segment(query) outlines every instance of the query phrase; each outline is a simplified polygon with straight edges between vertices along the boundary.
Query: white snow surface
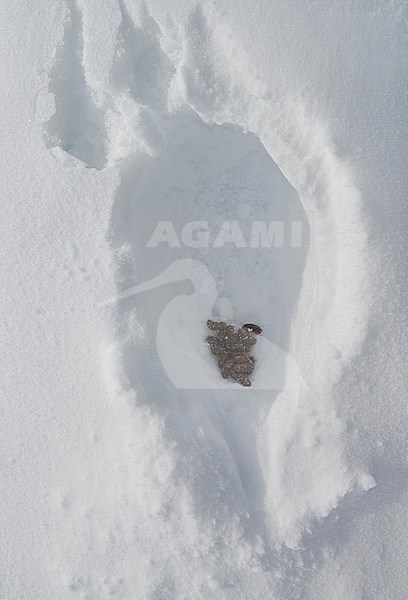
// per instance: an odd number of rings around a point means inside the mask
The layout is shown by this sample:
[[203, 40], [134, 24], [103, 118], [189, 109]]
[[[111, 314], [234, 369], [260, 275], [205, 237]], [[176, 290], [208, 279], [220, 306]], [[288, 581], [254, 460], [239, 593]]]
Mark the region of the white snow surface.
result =
[[[30, 3], [2, 3], [1, 227], [2, 313], [0, 529], [2, 533], [0, 592], [1, 600], [256, 600], [407, 600], [408, 516], [406, 302], [407, 295], [406, 100], [407, 5], [403, 0], [286, 0], [148, 1], [144, 4], [127, 0], [34, 0]], [[250, 390], [221, 378], [205, 343], [208, 317], [260, 324], [264, 329], [254, 351], [258, 364]], [[247, 247], [253, 221], [284, 223], [284, 247]], [[186, 244], [185, 224], [208, 222], [211, 245]], [[148, 244], [159, 222], [171, 223], [175, 243]], [[213, 243], [238, 226], [246, 244]], [[288, 243], [293, 222], [302, 230], [302, 244], [292, 248]]]

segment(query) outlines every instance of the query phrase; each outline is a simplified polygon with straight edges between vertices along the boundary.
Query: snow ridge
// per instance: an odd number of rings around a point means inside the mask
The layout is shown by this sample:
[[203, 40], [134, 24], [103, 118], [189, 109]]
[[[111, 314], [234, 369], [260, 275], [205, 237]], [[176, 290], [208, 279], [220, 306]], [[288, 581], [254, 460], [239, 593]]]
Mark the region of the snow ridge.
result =
[[59, 146], [66, 152], [82, 161], [89, 167], [100, 169], [106, 164], [106, 134], [103, 114], [94, 103], [92, 91], [87, 83], [83, 67], [83, 24], [82, 13], [74, 0], [69, 0], [68, 5], [68, 15], [66, 20], [62, 47], [58, 50], [50, 76], [49, 91], [54, 95], [55, 103], [55, 112], [45, 127], [48, 148]]

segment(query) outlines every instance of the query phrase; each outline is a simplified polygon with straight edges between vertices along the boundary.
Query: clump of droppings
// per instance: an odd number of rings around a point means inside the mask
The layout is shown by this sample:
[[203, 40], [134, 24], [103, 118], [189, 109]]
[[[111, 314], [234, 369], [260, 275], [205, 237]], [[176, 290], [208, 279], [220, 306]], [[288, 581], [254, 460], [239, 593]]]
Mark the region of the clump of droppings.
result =
[[236, 331], [233, 325], [228, 325], [225, 321], [217, 322], [208, 319], [207, 327], [218, 334], [216, 336], [210, 335], [206, 339], [212, 353], [216, 357], [221, 374], [224, 379], [231, 378], [242, 386], [251, 387], [250, 377], [255, 369], [255, 359], [250, 354], [252, 348], [256, 343], [256, 338], [251, 335], [252, 332], [261, 333], [261, 329], [258, 325], [246, 324]]

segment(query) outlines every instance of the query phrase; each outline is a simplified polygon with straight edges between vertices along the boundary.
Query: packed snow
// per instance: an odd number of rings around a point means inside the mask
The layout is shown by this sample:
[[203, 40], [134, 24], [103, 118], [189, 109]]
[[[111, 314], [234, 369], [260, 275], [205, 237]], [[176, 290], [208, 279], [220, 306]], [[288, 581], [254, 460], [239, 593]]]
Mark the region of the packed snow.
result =
[[[150, 0], [144, 4], [130, 0], [47, 0], [2, 6], [2, 116], [1, 175], [3, 194], [1, 227], [2, 279], [1, 559], [0, 598], [6, 600], [270, 600], [407, 600], [408, 510], [406, 322], [408, 222], [406, 204], [406, 4], [403, 0], [278, 2], [231, 0], [205, 2]], [[254, 349], [256, 365], [250, 389], [222, 377], [205, 341], [209, 317], [237, 325], [256, 322], [263, 330]]]

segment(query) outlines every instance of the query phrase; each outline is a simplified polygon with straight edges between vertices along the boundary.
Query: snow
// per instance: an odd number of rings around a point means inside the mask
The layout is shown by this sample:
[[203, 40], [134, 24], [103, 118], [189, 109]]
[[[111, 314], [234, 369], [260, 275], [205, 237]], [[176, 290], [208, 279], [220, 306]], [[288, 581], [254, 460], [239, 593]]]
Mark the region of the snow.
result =
[[[171, 600], [194, 599], [404, 600], [408, 596], [407, 560], [406, 331], [406, 74], [404, 62], [406, 9], [405, 2], [246, 2], [227, 0], [207, 3], [150, 1], [144, 6], [128, 1], [82, 0], [47, 2], [2, 6], [3, 58], [1, 176], [3, 195], [1, 227], [2, 316], [1, 491], [0, 526], [2, 531], [0, 597], [8, 600], [87, 599]], [[264, 330], [254, 349], [257, 363], [252, 389], [222, 379], [204, 341], [210, 316], [235, 323], [258, 322]], [[273, 221], [275, 234], [262, 245], [252, 228]], [[159, 223], [171, 224], [172, 245], [153, 237]]]

